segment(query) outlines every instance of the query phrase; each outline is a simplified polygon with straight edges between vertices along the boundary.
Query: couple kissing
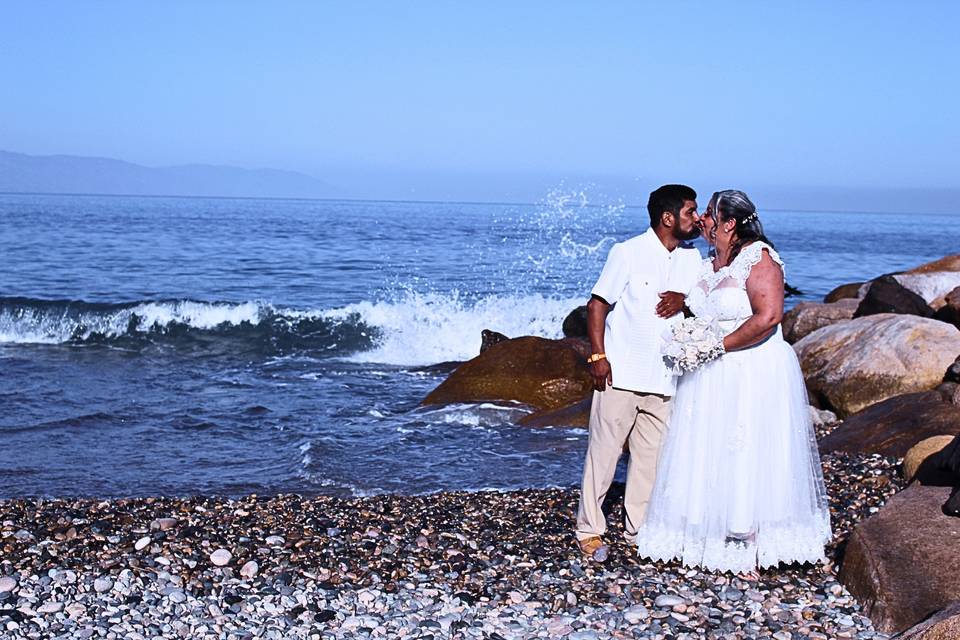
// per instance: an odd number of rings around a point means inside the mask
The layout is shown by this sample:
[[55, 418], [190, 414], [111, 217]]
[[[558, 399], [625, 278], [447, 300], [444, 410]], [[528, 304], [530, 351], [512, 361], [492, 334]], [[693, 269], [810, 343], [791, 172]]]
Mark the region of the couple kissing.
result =
[[[783, 312], [785, 278], [783, 261], [765, 234], [755, 206], [743, 191], [725, 190], [713, 194], [703, 214], [698, 214], [695, 190], [683, 185], [664, 185], [649, 195], [650, 229], [612, 247], [588, 304], [588, 332], [592, 353], [588, 360], [595, 386], [575, 533], [583, 555], [599, 563], [607, 559], [606, 519], [601, 509], [625, 444], [629, 450], [624, 503], [624, 534], [642, 558], [662, 561], [677, 560], [686, 566], [756, 577], [756, 570], [784, 563], [824, 561], [824, 546], [831, 537], [828, 505], [802, 373], [792, 347], [784, 341], [779, 325]], [[706, 259], [689, 242], [702, 234], [712, 250]]]

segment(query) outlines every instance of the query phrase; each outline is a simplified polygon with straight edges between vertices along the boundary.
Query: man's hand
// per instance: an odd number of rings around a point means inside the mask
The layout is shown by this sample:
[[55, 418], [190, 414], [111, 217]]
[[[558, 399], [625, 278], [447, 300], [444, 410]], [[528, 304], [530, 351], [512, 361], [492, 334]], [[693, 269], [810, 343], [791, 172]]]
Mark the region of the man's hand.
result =
[[591, 363], [590, 367], [594, 385], [594, 389], [603, 392], [608, 384], [612, 387], [612, 371], [608, 360], [604, 358]]
[[669, 318], [682, 311], [685, 305], [685, 296], [679, 292], [668, 291], [667, 292], [659, 293], [660, 301], [657, 306], [655, 311], [658, 316], [664, 318]]

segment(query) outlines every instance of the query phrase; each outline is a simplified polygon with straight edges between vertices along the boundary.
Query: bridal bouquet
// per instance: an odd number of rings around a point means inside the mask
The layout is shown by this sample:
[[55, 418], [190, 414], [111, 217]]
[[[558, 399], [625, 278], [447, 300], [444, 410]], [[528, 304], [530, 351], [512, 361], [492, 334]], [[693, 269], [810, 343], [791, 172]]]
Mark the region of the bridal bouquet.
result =
[[723, 336], [715, 323], [698, 317], [690, 317], [676, 323], [665, 334], [661, 352], [666, 362], [672, 369], [674, 374], [680, 374], [687, 371], [691, 371], [721, 356], [725, 351], [723, 345]]

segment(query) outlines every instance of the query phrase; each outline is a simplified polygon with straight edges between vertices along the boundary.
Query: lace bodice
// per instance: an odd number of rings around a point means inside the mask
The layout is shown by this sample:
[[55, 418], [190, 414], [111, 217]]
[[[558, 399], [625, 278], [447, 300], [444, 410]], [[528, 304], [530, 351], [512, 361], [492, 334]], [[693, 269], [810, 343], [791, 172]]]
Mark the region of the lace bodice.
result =
[[711, 258], [702, 261], [700, 275], [696, 284], [687, 299], [687, 305], [696, 316], [717, 320], [724, 331], [728, 333], [737, 328], [753, 314], [749, 299], [746, 292], [746, 282], [754, 265], [760, 261], [764, 250], [768, 251], [771, 258], [785, 271], [783, 263], [777, 252], [768, 244], [758, 241], [744, 247], [731, 264], [714, 271]]

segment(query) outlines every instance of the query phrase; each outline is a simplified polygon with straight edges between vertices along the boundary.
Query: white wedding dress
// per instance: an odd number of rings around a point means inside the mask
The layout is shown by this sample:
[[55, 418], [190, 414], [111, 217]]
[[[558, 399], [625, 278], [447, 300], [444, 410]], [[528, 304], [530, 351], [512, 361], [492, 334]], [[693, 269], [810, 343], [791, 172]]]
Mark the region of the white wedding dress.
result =
[[[657, 560], [679, 559], [684, 565], [739, 572], [793, 562], [816, 562], [824, 559], [824, 546], [831, 538], [828, 506], [803, 377], [795, 354], [778, 329], [760, 345], [728, 353], [679, 379], [672, 414], [659, 459], [656, 480], [644, 523], [636, 539], [640, 556]], [[766, 243], [756, 242], [744, 248], [730, 265], [714, 272], [710, 259], [704, 260], [699, 281], [687, 300], [695, 316], [715, 319], [727, 335], [753, 315], [744, 283], [765, 249], [782, 268], [778, 254]]]

